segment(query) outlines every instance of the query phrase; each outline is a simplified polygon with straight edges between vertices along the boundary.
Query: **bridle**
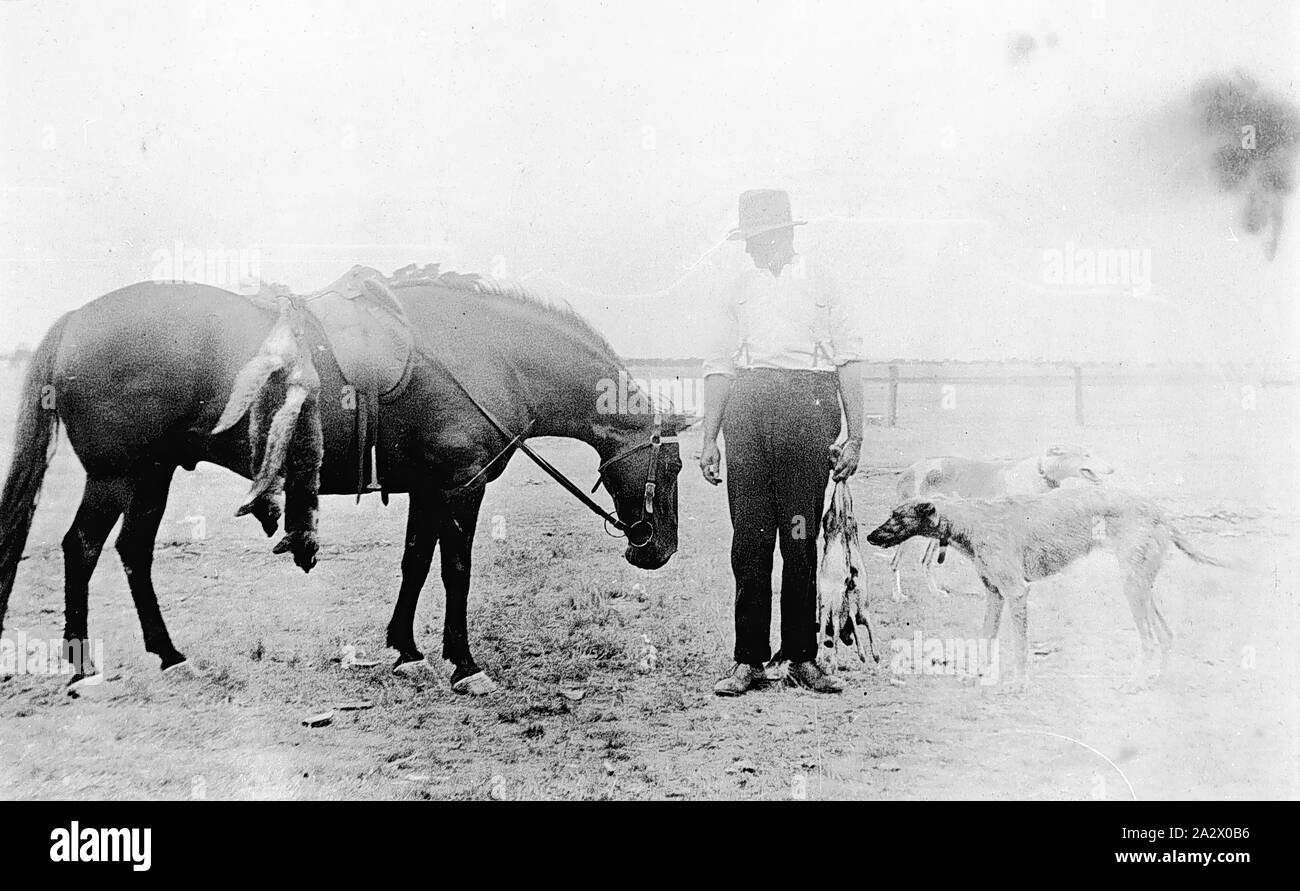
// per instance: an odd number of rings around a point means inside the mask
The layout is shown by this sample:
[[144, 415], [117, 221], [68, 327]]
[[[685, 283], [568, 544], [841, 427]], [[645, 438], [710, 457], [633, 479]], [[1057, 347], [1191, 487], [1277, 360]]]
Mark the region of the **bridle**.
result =
[[675, 441], [675, 435], [663, 436], [662, 415], [654, 414], [650, 440], [627, 448], [602, 463], [598, 469], [598, 477], [592, 493], [604, 482], [609, 489], [604, 477], [606, 469], [628, 457], [647, 448], [652, 450], [643, 494], [642, 513], [639, 519], [629, 524], [599, 505], [566, 476], [530, 447], [524, 439], [536, 421], [531, 421], [522, 433], [513, 435], [465, 386], [453, 372], [444, 365], [445, 372], [484, 417], [507, 441], [506, 445], [492, 457], [474, 477], [452, 491], [457, 493], [478, 481], [497, 461], [517, 447], [548, 474], [609, 525], [622, 532], [632, 548], [647, 547], [654, 539], [657, 529], [654, 501], [656, 493], [656, 477], [663, 441]]
[[[652, 541], [657, 530], [654, 502], [657, 490], [656, 477], [662, 445], [665, 438], [662, 431], [662, 415], [654, 414], [650, 441], [632, 446], [614, 455], [599, 466], [597, 480], [592, 489], [593, 494], [603, 483], [611, 491], [604, 475], [607, 468], [642, 450], [649, 448], [651, 452], [643, 494], [642, 513], [639, 519], [628, 525], [616, 520], [616, 528], [621, 528], [631, 547], [637, 548], [646, 546]], [[670, 435], [668, 439], [676, 439]]]

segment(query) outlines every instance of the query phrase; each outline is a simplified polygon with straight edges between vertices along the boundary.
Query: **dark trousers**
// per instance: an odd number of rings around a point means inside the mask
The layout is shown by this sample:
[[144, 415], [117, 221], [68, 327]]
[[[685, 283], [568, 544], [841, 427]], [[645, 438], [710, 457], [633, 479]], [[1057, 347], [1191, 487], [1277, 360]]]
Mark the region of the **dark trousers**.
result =
[[830, 467], [829, 448], [839, 434], [841, 417], [837, 379], [834, 373], [757, 369], [740, 371], [732, 383], [723, 421], [726, 462], [726, 480], [733, 533], [731, 559], [736, 585], [735, 612], [735, 661], [752, 665], [771, 659], [770, 640], [774, 546], [779, 539], [783, 565], [781, 588], [781, 651], [784, 658], [799, 662], [816, 657], [816, 595], [817, 541]]

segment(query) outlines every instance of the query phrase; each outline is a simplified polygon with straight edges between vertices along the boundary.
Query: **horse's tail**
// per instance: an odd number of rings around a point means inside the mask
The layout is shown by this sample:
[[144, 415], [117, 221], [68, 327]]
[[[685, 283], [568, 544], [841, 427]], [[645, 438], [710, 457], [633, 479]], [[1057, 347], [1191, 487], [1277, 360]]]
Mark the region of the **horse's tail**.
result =
[[70, 313], [61, 317], [51, 328], [33, 354], [23, 387], [14, 440], [13, 456], [0, 500], [0, 630], [2, 630], [8, 601], [29, 532], [43, 479], [57, 443], [58, 416], [53, 388], [56, 356]]

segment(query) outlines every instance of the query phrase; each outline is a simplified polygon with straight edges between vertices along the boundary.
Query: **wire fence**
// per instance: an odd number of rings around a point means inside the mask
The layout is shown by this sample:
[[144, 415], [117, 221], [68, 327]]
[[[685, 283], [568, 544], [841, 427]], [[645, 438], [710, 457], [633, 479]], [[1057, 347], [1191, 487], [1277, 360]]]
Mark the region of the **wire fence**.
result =
[[[968, 419], [1051, 415], [1081, 427], [1147, 414], [1157, 405], [1161, 415], [1228, 418], [1233, 413], [1263, 411], [1279, 392], [1289, 393], [1300, 381], [1300, 364], [1248, 365], [1037, 362], [979, 362], [900, 360], [865, 364], [863, 376], [868, 423], [893, 427], [936, 414]], [[627, 366], [637, 382], [687, 414], [702, 415], [703, 392], [702, 365], [696, 360], [632, 359]]]

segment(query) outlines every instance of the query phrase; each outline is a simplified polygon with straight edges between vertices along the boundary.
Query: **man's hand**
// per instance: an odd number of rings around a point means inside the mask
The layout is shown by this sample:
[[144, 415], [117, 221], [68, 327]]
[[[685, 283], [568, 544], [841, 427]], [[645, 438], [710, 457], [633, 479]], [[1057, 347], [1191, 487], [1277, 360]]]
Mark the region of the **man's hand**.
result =
[[847, 480], [856, 472], [860, 458], [861, 438], [850, 438], [840, 446], [832, 446], [830, 453], [830, 462], [833, 468], [832, 477], [835, 482], [842, 482]]
[[722, 481], [720, 473], [721, 454], [716, 440], [704, 442], [699, 457], [699, 465], [704, 478], [709, 483], [716, 486]]

